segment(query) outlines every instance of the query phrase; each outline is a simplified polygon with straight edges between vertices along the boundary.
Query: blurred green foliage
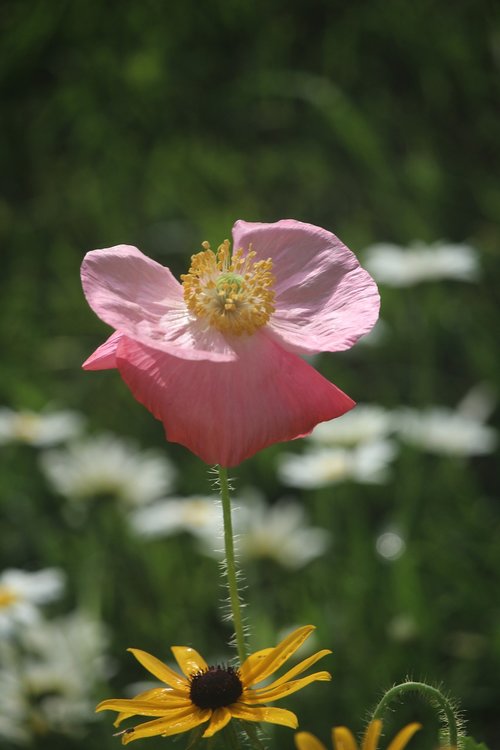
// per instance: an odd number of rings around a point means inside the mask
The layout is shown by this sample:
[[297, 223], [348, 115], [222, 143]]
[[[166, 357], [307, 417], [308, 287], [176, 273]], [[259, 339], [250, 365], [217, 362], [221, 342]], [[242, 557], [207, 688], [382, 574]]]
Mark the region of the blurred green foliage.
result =
[[[496, 336], [500, 205], [498, 114], [500, 79], [500, 5], [483, 0], [446, 3], [379, 0], [355, 3], [223, 0], [119, 3], [1, 0], [1, 148], [0, 153], [1, 339], [0, 402], [13, 408], [63, 406], [84, 411], [92, 427], [137, 437], [146, 446], [163, 444], [163, 429], [131, 397], [116, 373], [82, 373], [79, 365], [108, 333], [83, 301], [78, 268], [86, 250], [122, 243], [134, 244], [180, 274], [202, 240], [223, 241], [236, 218], [266, 222], [291, 217], [327, 227], [359, 254], [372, 242], [446, 239], [471, 243], [481, 252], [481, 285], [445, 284], [409, 290], [383, 289], [382, 314], [391, 329], [380, 345], [322, 358], [317, 366], [355, 399], [387, 405], [455, 404], [476, 382], [498, 383], [499, 370]], [[409, 674], [442, 682], [464, 703], [473, 735], [493, 745], [499, 740], [500, 650], [500, 572], [498, 485], [493, 459], [483, 457], [470, 463], [427, 457], [407, 448], [398, 462], [396, 480], [388, 487], [345, 486], [303, 495], [313, 521], [331, 527], [336, 541], [329, 556], [292, 575], [264, 562], [247, 571], [249, 612], [255, 646], [274, 644], [279, 628], [310, 620], [318, 625], [321, 644], [334, 649], [332, 688], [317, 688], [289, 701], [300, 713], [302, 727], [326, 738], [333, 723], [358, 727], [383, 688]], [[3, 566], [63, 565], [74, 581], [73, 597], [89, 597], [88, 584], [100, 570], [102, 614], [112, 629], [115, 659], [131, 644], [165, 656], [168, 645], [180, 640], [216, 654], [229, 634], [219, 617], [220, 590], [215, 563], [195, 557], [194, 545], [184, 538], [140, 547], [128, 538], [117, 508], [97, 509], [83, 537], [66, 528], [61, 508], [42, 486], [31, 451], [10, 447], [3, 450], [1, 488], [6, 531], [0, 555]], [[238, 485], [256, 484], [271, 501], [283, 493], [274, 471], [280, 446], [273, 446], [235, 471]], [[386, 564], [374, 555], [373, 535], [393, 521], [406, 531], [409, 552], [394, 564]], [[181, 447], [164, 446], [178, 466], [181, 493], [206, 492], [209, 486], [204, 467]], [[403, 612], [417, 621], [420, 634], [409, 642], [388, 641], [387, 623]], [[107, 720], [91, 730], [81, 746], [117, 747]], [[124, 657], [114, 691], [143, 675]], [[37, 748], [59, 747], [57, 739], [39, 739]], [[292, 736], [278, 732], [280, 745], [292, 748]], [[152, 740], [147, 747], [164, 747], [168, 741]], [[411, 707], [408, 720], [426, 709]], [[480, 646], [467, 650], [468, 635]]]

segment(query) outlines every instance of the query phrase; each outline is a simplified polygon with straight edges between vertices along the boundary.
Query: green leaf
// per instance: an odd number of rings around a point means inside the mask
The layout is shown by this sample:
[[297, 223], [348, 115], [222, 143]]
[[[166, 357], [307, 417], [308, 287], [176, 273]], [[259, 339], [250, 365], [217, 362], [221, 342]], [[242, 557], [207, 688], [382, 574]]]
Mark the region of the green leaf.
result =
[[479, 743], [475, 741], [472, 737], [466, 737], [462, 745], [462, 750], [489, 750], [485, 743]]

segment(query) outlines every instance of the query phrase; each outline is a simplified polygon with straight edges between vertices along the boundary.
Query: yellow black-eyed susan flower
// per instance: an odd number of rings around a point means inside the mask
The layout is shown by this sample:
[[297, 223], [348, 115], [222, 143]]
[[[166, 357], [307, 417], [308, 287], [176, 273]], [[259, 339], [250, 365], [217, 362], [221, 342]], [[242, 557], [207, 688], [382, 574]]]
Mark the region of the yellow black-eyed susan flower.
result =
[[[332, 740], [334, 750], [358, 750], [358, 745], [352, 733], [346, 726], [332, 727]], [[417, 723], [410, 723], [398, 732], [387, 748], [387, 750], [404, 750], [412, 737], [422, 726]], [[365, 732], [361, 745], [360, 750], [377, 750], [380, 736], [382, 729], [382, 722], [379, 720], [373, 720], [368, 726]], [[295, 735], [295, 743], [297, 750], [326, 750], [325, 746], [313, 735], [307, 732], [300, 732]]]
[[296, 715], [289, 710], [267, 706], [266, 703], [281, 699], [313, 682], [331, 680], [330, 674], [323, 670], [298, 679], [294, 679], [324, 656], [332, 652], [326, 649], [313, 654], [290, 669], [280, 677], [263, 687], [256, 687], [273, 674], [294, 654], [315, 628], [309, 625], [297, 629], [281, 641], [276, 647], [263, 649], [250, 655], [239, 668], [223, 665], [209, 666], [197, 651], [189, 647], [173, 646], [171, 650], [183, 674], [178, 673], [150, 654], [136, 649], [129, 649], [144, 667], [167, 686], [150, 689], [132, 699], [109, 699], [100, 703], [96, 710], [113, 710], [119, 712], [114, 726], [133, 716], [158, 717], [121, 732], [123, 745], [143, 737], [168, 736], [188, 731], [208, 721], [203, 737], [210, 737], [227, 725], [233, 719], [256, 722], [268, 722], [295, 728], [299, 725]]

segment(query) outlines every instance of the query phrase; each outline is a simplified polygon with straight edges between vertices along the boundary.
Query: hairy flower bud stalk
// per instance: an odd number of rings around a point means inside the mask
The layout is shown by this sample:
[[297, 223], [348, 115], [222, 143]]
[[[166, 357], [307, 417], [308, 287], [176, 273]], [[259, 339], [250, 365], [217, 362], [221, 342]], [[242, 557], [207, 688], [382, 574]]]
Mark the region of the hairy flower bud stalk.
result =
[[444, 733], [447, 736], [443, 738], [451, 747], [457, 747], [458, 739], [462, 734], [460, 717], [456, 707], [451, 700], [436, 687], [427, 684], [423, 682], [408, 681], [389, 688], [378, 704], [375, 709], [372, 716], [372, 720], [380, 719], [391, 701], [396, 698], [400, 699], [402, 695], [408, 692], [418, 692], [421, 696], [425, 698], [430, 705], [437, 713], [439, 721], [444, 723]]

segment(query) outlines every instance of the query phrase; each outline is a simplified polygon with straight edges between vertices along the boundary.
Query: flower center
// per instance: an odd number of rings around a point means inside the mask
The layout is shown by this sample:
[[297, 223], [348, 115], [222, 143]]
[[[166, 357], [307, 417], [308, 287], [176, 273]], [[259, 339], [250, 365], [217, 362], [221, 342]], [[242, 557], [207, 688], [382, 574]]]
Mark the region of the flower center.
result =
[[228, 706], [236, 702], [243, 692], [243, 686], [239, 676], [238, 670], [228, 666], [210, 666], [207, 670], [198, 672], [190, 677], [190, 700], [198, 707], [204, 709], [208, 708], [213, 709]]
[[19, 439], [28, 442], [35, 438], [39, 430], [40, 420], [38, 416], [28, 413], [20, 413], [16, 415], [13, 427], [15, 436]]
[[16, 593], [5, 586], [0, 586], [0, 609], [4, 607], [6, 608], [17, 601], [19, 597]]
[[221, 331], [238, 335], [254, 333], [257, 329], [265, 325], [274, 311], [274, 292], [271, 287], [274, 281], [271, 258], [254, 262], [256, 252], [250, 249], [244, 257], [242, 249], [238, 249], [231, 257], [229, 241], [225, 241], [214, 254], [208, 242], [201, 243], [205, 250], [192, 256], [189, 272], [181, 276], [186, 305], [197, 317], [207, 319], [209, 324]]

